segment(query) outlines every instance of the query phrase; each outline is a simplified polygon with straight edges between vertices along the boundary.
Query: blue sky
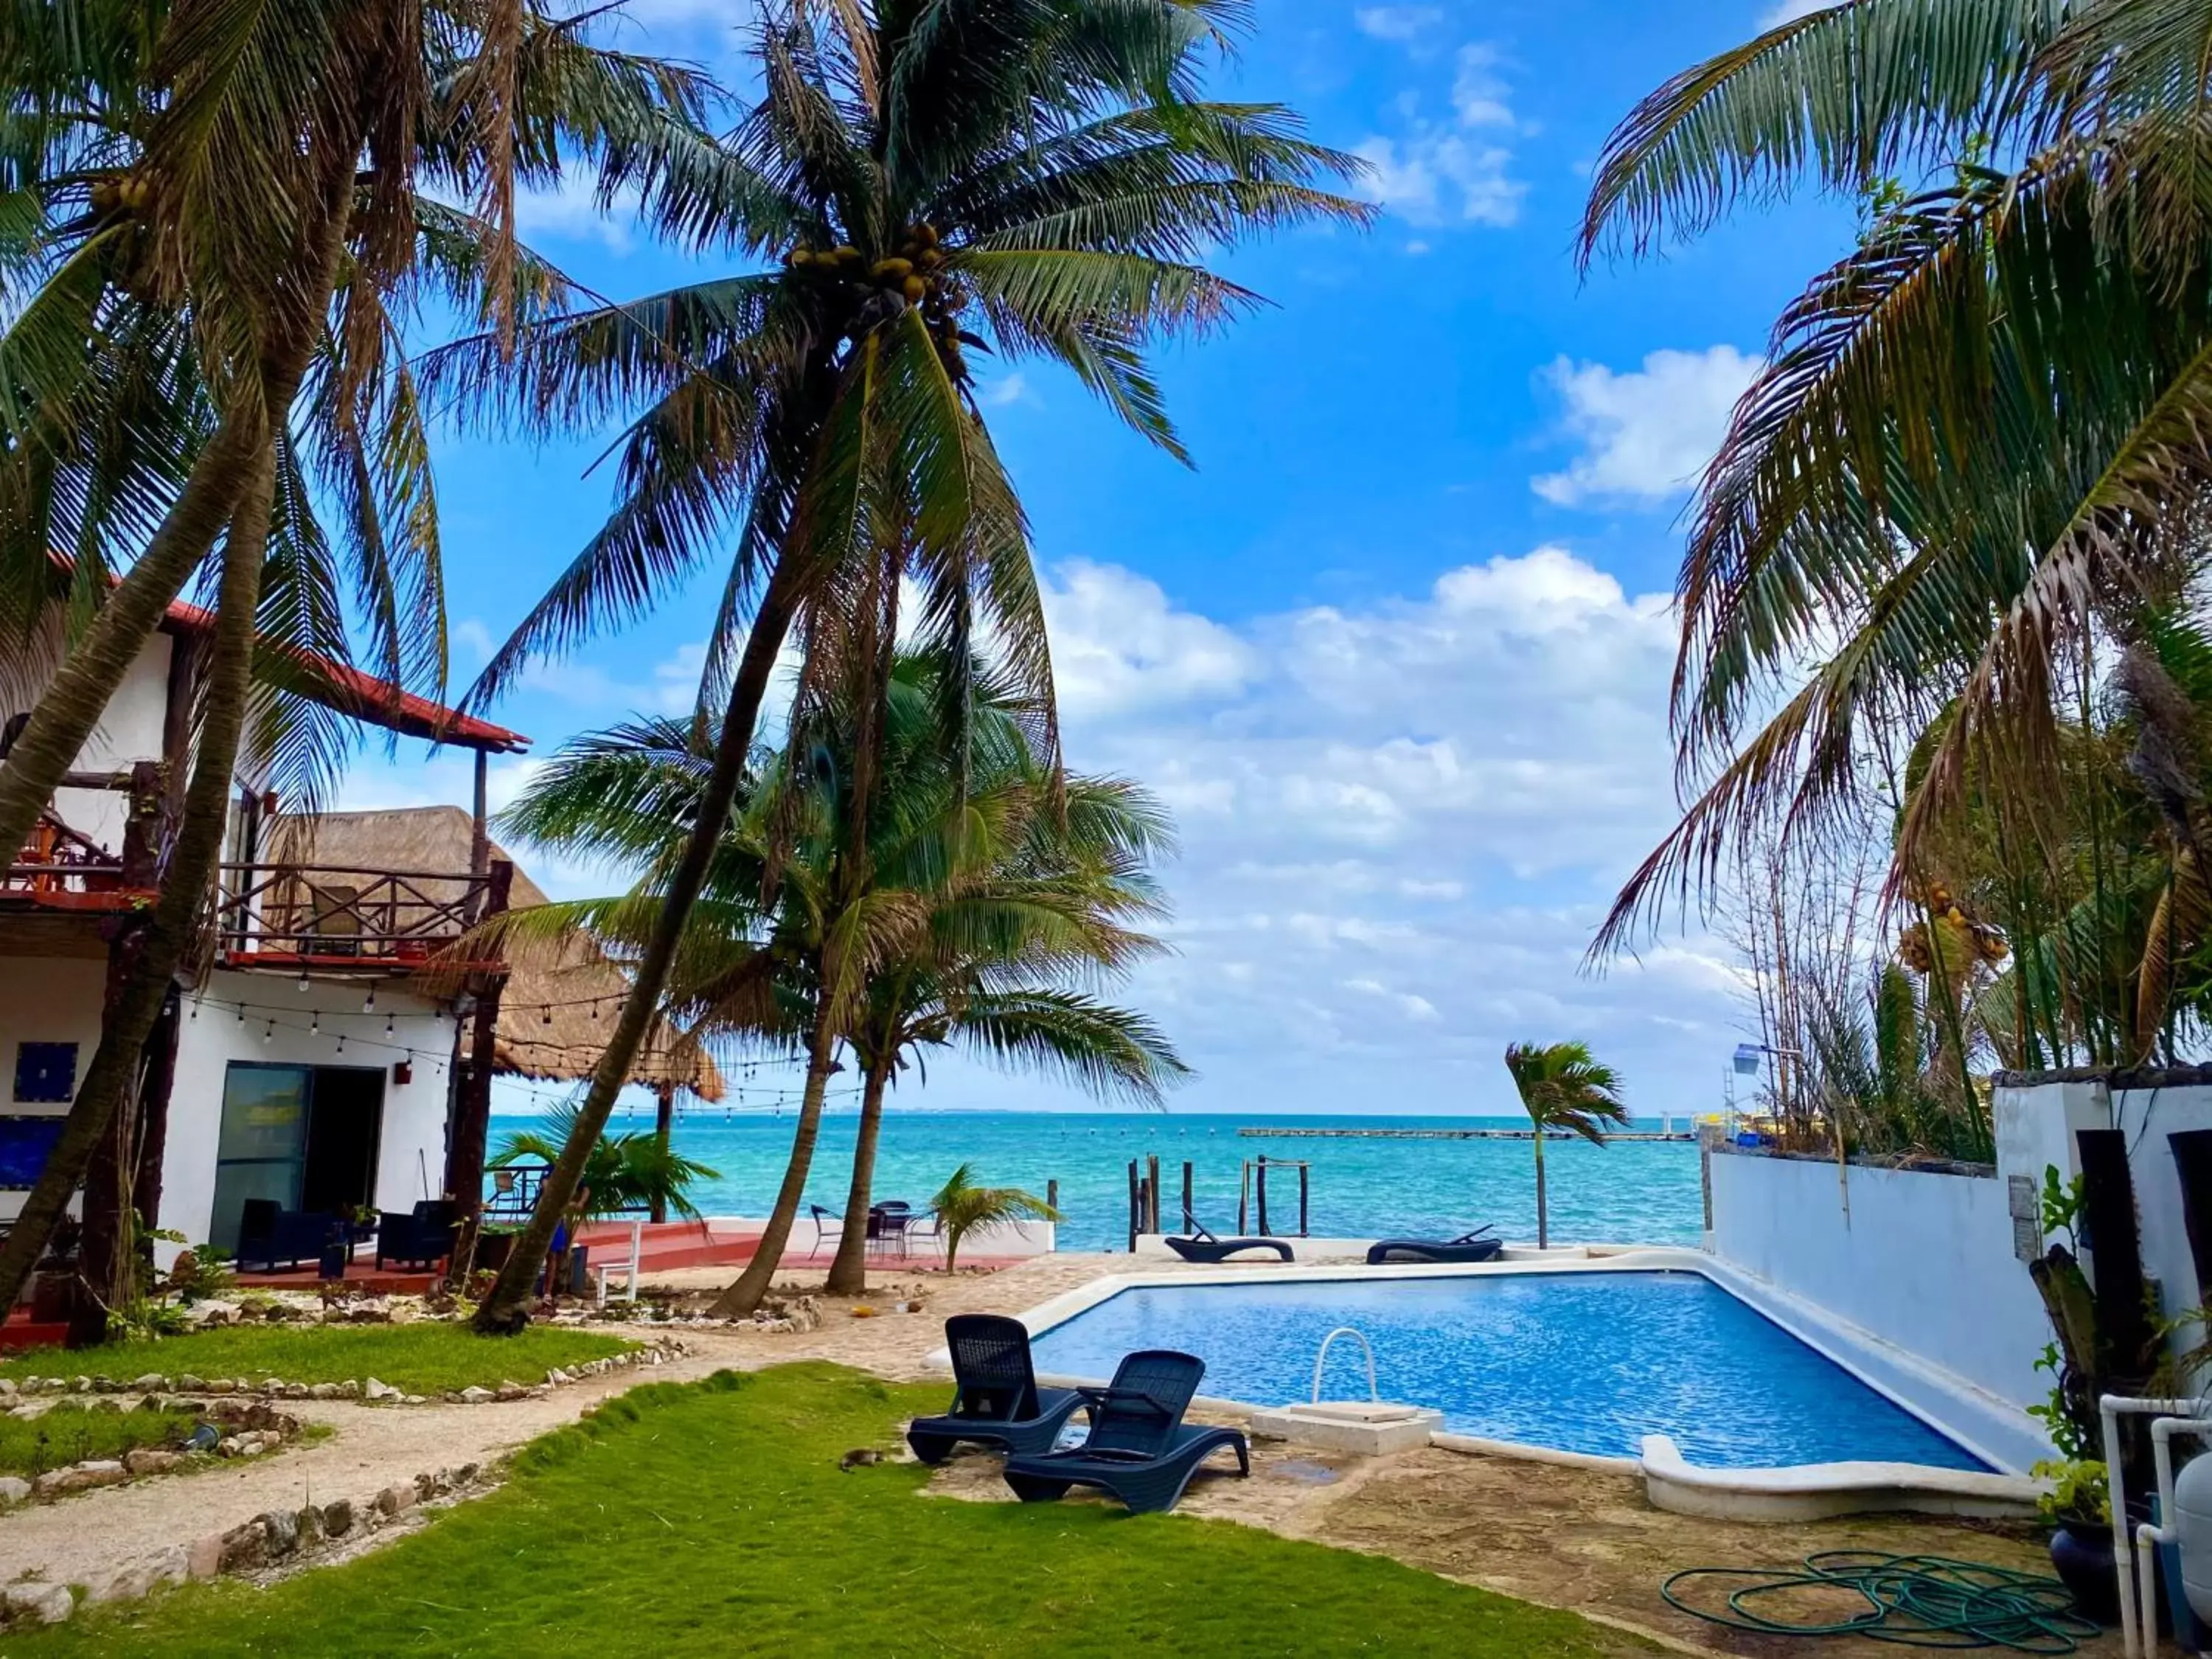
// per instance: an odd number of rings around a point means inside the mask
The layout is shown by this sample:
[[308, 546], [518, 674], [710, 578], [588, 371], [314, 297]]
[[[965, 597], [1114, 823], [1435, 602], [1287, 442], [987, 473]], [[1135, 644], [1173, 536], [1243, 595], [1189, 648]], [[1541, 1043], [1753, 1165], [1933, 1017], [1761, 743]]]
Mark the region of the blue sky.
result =
[[[1613, 122], [1664, 76], [1756, 31], [1770, 15], [1757, 0], [1652, 6], [1614, 0], [1355, 5], [1342, 0], [1260, 0], [1257, 30], [1218, 80], [1224, 95], [1291, 102], [1320, 139], [1369, 156], [1384, 214], [1371, 234], [1305, 233], [1231, 253], [1223, 268], [1273, 303], [1225, 335], [1170, 354], [1163, 377], [1196, 468], [1187, 471], [1127, 434], [1064, 375], [987, 370], [982, 401], [1035, 521], [1072, 763], [1139, 777], [1176, 809], [1185, 853], [1168, 872], [1177, 951], [1127, 993], [1160, 1018], [1202, 1074], [1176, 1101], [1188, 1110], [1510, 1110], [1499, 1054], [1507, 1041], [1583, 1037], [1624, 1071], [1638, 1111], [1709, 1109], [1736, 1032], [1724, 951], [1701, 935], [1678, 939], [1598, 981], [1577, 971], [1589, 932], [1622, 877], [1672, 819], [1664, 706], [1683, 483], [1705, 459], [1778, 310], [1848, 234], [1849, 211], [1828, 203], [1752, 215], [1661, 259], [1577, 274], [1570, 251], [1591, 166]], [[599, 441], [538, 448], [447, 436], [439, 469], [460, 680], [604, 514], [606, 483], [585, 472]], [[494, 712], [549, 753], [561, 738], [641, 706], [688, 707], [709, 585], [640, 626], [543, 671]], [[592, 215], [580, 193], [530, 203], [525, 230], [542, 250], [602, 293], [639, 295], [713, 269]], [[734, 76], [736, 3], [635, 0], [624, 43], [702, 59]], [[364, 759], [347, 784], [348, 805], [466, 799], [462, 762]], [[933, 1063], [927, 1105], [1079, 1105], [1057, 1086]], [[525, 859], [556, 891], [592, 890], [589, 875]]]

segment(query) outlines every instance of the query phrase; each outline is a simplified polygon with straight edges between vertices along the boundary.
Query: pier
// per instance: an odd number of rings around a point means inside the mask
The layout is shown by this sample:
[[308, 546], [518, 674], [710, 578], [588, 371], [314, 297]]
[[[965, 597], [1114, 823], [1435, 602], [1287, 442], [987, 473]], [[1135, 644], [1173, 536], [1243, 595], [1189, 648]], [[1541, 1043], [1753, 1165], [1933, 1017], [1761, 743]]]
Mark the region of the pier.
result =
[[[1236, 1131], [1240, 1137], [1268, 1138], [1318, 1138], [1534, 1140], [1534, 1130], [1503, 1128], [1302, 1127], [1241, 1127]], [[1612, 1131], [1604, 1137], [1608, 1143], [1628, 1141], [1694, 1143], [1698, 1138], [1693, 1129], [1686, 1131]], [[1546, 1139], [1565, 1142], [1581, 1138], [1569, 1132], [1553, 1129], [1547, 1133]]]

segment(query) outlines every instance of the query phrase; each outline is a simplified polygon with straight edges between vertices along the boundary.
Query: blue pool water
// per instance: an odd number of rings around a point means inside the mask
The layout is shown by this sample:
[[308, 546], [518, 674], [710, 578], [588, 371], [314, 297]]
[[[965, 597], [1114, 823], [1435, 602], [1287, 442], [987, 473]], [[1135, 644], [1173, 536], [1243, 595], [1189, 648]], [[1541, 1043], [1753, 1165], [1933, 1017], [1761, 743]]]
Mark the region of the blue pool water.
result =
[[[1687, 1272], [1617, 1272], [1182, 1286], [1129, 1289], [1043, 1334], [1034, 1345], [1040, 1372], [1104, 1379], [1125, 1352], [1160, 1346], [1194, 1353], [1207, 1362], [1205, 1394], [1271, 1406], [1309, 1399], [1315, 1352], [1330, 1328], [1352, 1325], [1372, 1342], [1382, 1398], [1441, 1409], [1449, 1431], [1587, 1453], [1634, 1456], [1645, 1433], [1669, 1434], [1692, 1463], [1719, 1468], [1776, 1467], [1851, 1460], [1890, 1461], [1973, 1471], [1987, 1466], [1708, 1279]], [[1365, 1398], [1365, 1374], [1358, 1345], [1346, 1338], [1332, 1347], [1323, 1398]]]

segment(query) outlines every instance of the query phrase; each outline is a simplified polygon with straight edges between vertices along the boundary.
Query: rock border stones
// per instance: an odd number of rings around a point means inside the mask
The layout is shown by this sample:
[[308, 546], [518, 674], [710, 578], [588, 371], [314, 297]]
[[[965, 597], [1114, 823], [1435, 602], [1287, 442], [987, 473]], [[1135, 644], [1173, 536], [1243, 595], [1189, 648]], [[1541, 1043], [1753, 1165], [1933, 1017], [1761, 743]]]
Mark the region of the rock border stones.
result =
[[[363, 1498], [339, 1498], [293, 1510], [270, 1510], [228, 1528], [119, 1565], [103, 1580], [87, 1587], [86, 1604], [140, 1599], [163, 1587], [229, 1574], [251, 1575], [296, 1565], [335, 1549], [351, 1546], [371, 1533], [390, 1526], [434, 1499], [461, 1496], [493, 1482], [485, 1467], [473, 1462], [420, 1474]], [[0, 1627], [61, 1623], [72, 1616], [78, 1604], [70, 1587], [33, 1578], [0, 1587]]]
[[406, 1393], [372, 1376], [344, 1382], [309, 1384], [271, 1376], [229, 1378], [149, 1373], [125, 1382], [102, 1376], [0, 1378], [0, 1411], [13, 1399], [88, 1395], [182, 1395], [188, 1399], [237, 1397], [263, 1401], [354, 1401], [364, 1403], [421, 1405], [434, 1403], [480, 1404], [542, 1397], [552, 1388], [571, 1385], [612, 1370], [661, 1366], [689, 1352], [680, 1340], [665, 1337], [641, 1347], [565, 1367], [553, 1367], [537, 1385], [504, 1380], [493, 1389], [475, 1386], [433, 1396]]
[[209, 1446], [183, 1449], [153, 1447], [133, 1448], [118, 1459], [88, 1459], [46, 1471], [27, 1480], [17, 1476], [0, 1476], [0, 1512], [29, 1502], [50, 1502], [82, 1492], [209, 1466], [210, 1459], [250, 1457], [274, 1449], [299, 1437], [305, 1426], [299, 1419], [276, 1411], [264, 1401], [223, 1401], [200, 1402], [150, 1395], [141, 1404], [157, 1409], [185, 1406], [198, 1413], [203, 1425], [216, 1428], [219, 1437]]

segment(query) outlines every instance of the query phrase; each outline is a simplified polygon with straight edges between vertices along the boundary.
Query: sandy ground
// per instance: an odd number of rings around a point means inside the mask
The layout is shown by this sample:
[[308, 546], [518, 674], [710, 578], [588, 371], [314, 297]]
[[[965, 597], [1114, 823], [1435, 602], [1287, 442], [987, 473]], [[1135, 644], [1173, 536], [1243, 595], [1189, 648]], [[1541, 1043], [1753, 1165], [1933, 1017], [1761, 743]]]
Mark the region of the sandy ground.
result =
[[[1941, 1554], [2044, 1571], [2041, 1543], [2023, 1530], [1887, 1516], [1780, 1527], [1705, 1521], [1654, 1510], [1632, 1477], [1428, 1449], [1384, 1459], [1351, 1459], [1266, 1442], [1256, 1444], [1253, 1479], [1201, 1478], [1184, 1499], [1185, 1511], [1267, 1527], [1286, 1534], [1376, 1553], [1532, 1601], [1575, 1610], [1676, 1650], [1766, 1656], [1806, 1652], [1805, 1642], [1735, 1636], [1671, 1610], [1657, 1593], [1668, 1573], [1694, 1565], [1792, 1565], [1817, 1550], [1850, 1549]], [[694, 1379], [724, 1365], [748, 1369], [802, 1358], [833, 1359], [898, 1380], [927, 1377], [945, 1314], [973, 1310], [1018, 1312], [1105, 1273], [1129, 1271], [1128, 1257], [1063, 1255], [985, 1275], [878, 1276], [866, 1303], [878, 1310], [918, 1292], [923, 1311], [854, 1318], [851, 1301], [824, 1297], [819, 1331], [769, 1335], [707, 1326], [680, 1330], [691, 1352], [658, 1370], [610, 1374], [537, 1400], [502, 1405], [373, 1407], [340, 1402], [292, 1402], [285, 1408], [331, 1425], [330, 1438], [234, 1468], [110, 1488], [0, 1516], [0, 1582], [35, 1574], [53, 1582], [100, 1583], [120, 1566], [266, 1511], [342, 1496], [359, 1499], [424, 1470], [493, 1460], [638, 1381]], [[957, 1458], [935, 1483], [947, 1496], [1010, 1502], [990, 1457]], [[1855, 1640], [1827, 1640], [1817, 1650], [1843, 1659], [1875, 1659], [1896, 1650]], [[706, 1270], [665, 1276], [672, 1289], [718, 1289], [723, 1275]], [[818, 1293], [820, 1267], [798, 1267], [784, 1284]], [[2116, 1634], [2084, 1648], [2092, 1656], [2118, 1655]], [[1623, 1638], [1623, 1654], [1644, 1645]]]

